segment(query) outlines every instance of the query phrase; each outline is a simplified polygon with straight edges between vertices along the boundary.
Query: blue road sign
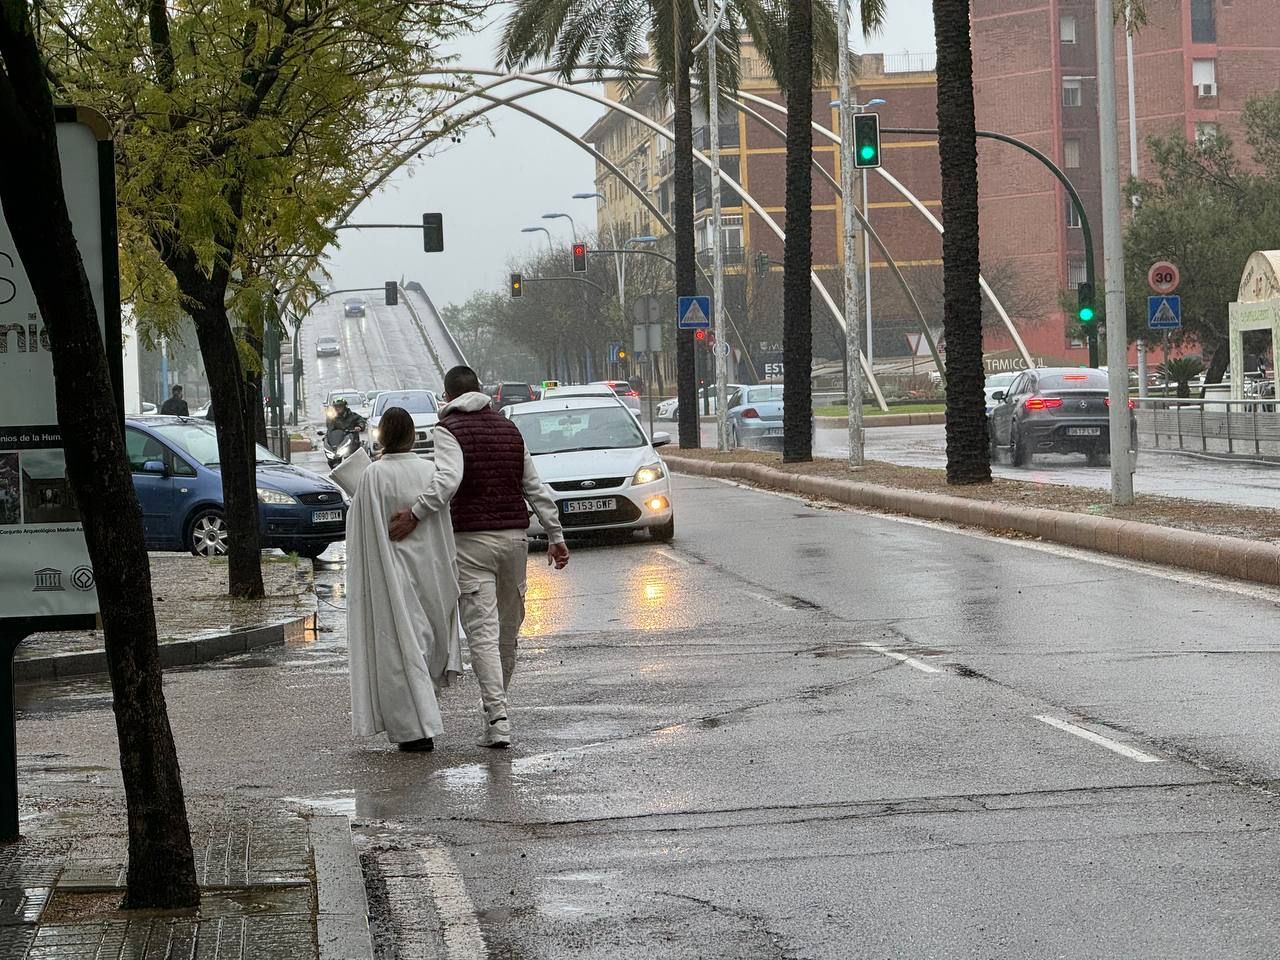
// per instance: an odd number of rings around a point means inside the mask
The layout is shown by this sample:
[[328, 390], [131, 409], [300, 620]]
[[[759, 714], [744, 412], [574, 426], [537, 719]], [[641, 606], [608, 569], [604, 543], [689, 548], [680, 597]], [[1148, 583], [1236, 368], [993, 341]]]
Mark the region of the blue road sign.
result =
[[623, 359], [620, 355], [623, 349], [623, 343], [620, 341], [609, 341], [609, 363], [619, 363]]
[[1148, 328], [1154, 330], [1169, 330], [1178, 329], [1182, 326], [1180, 296], [1176, 295], [1148, 296]]
[[706, 329], [710, 327], [711, 321], [711, 298], [707, 296], [678, 297], [677, 322], [678, 329]]

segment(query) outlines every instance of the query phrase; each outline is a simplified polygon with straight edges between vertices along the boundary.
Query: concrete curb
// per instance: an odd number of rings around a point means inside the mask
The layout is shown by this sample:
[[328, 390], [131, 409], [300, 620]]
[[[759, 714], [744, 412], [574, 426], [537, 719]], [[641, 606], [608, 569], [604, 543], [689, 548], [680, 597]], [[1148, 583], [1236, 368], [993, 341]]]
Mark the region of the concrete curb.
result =
[[716, 462], [689, 459], [667, 454], [663, 459], [674, 471], [692, 475], [739, 480], [867, 508], [1000, 531], [1015, 531], [1047, 541], [1133, 559], [1274, 586], [1280, 585], [1280, 545], [1157, 526], [1153, 524], [1037, 508], [1032, 508], [895, 488], [834, 478], [788, 473], [761, 464]]
[[[309, 629], [314, 631], [316, 612], [276, 624], [158, 644], [162, 669], [187, 666], [240, 654], [264, 647], [284, 645], [291, 640], [300, 640]], [[15, 660], [13, 664], [15, 682], [32, 682], [107, 673], [106, 650], [88, 650], [50, 656]]]
[[368, 922], [368, 906], [363, 871], [353, 846], [349, 819], [344, 816], [315, 816], [308, 821], [308, 837], [314, 860], [317, 902], [317, 937], [319, 960], [365, 960], [373, 957], [372, 940]]

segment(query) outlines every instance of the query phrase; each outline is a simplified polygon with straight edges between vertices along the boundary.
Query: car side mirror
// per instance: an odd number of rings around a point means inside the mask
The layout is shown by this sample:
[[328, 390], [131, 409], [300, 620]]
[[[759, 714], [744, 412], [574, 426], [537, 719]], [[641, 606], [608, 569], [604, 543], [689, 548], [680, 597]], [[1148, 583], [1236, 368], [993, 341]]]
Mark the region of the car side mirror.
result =
[[143, 463], [143, 473], [165, 476], [168, 472], [166, 466], [161, 460], [150, 460]]
[[670, 444], [672, 439], [670, 434], [666, 432], [655, 432], [651, 441], [651, 445], [656, 448]]
[[995, 391], [992, 395], [993, 401], [1000, 402], [1004, 400], [1006, 395], [1004, 391]]

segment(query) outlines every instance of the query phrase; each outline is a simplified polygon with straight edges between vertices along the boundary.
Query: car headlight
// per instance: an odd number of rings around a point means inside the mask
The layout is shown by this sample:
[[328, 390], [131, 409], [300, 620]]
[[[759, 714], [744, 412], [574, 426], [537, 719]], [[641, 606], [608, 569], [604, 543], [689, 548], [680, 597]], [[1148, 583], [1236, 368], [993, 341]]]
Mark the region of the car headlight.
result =
[[280, 491], [264, 488], [257, 488], [257, 496], [260, 503], [279, 505], [290, 505], [296, 503], [293, 497]]
[[371, 442], [375, 444], [379, 441], [379, 431], [377, 427], [370, 427], [370, 434]]
[[638, 485], [652, 483], [662, 478], [665, 474], [663, 467], [661, 463], [655, 463], [641, 467], [632, 478], [633, 485]]

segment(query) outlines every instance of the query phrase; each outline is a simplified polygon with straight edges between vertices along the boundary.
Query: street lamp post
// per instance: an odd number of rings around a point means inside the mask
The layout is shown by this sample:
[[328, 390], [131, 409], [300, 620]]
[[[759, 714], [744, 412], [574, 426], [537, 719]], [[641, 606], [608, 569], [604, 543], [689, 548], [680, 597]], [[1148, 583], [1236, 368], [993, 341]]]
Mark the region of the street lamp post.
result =
[[[619, 300], [620, 308], [625, 310], [625, 259], [619, 255], [615, 257], [615, 269], [618, 280]], [[607, 202], [603, 194], [593, 191], [572, 194], [572, 198], [578, 200], [598, 199], [603, 202]], [[611, 220], [608, 225], [610, 238], [614, 248], [618, 247], [615, 225]]]
[[522, 233], [542, 232], [546, 237], [549, 247], [549, 252], [554, 253], [554, 244], [549, 230], [545, 227], [529, 226], [520, 229]]
[[[569, 214], [561, 212], [550, 212], [542, 215], [542, 219], [548, 220], [559, 219], [565, 219], [569, 221], [575, 247], [578, 242], [578, 234], [574, 218]], [[586, 362], [585, 367], [586, 376], [588, 380], [593, 378], [593, 360], [590, 348], [585, 353]], [[587, 320], [588, 306], [587, 295], [584, 290], [583, 297], [583, 321], [585, 326]]]
[[575, 222], [572, 216], [566, 213], [558, 212], [547, 213], [542, 215], [542, 219], [550, 220], [553, 219], [565, 219], [569, 221], [575, 245], [578, 241], [578, 235]]

